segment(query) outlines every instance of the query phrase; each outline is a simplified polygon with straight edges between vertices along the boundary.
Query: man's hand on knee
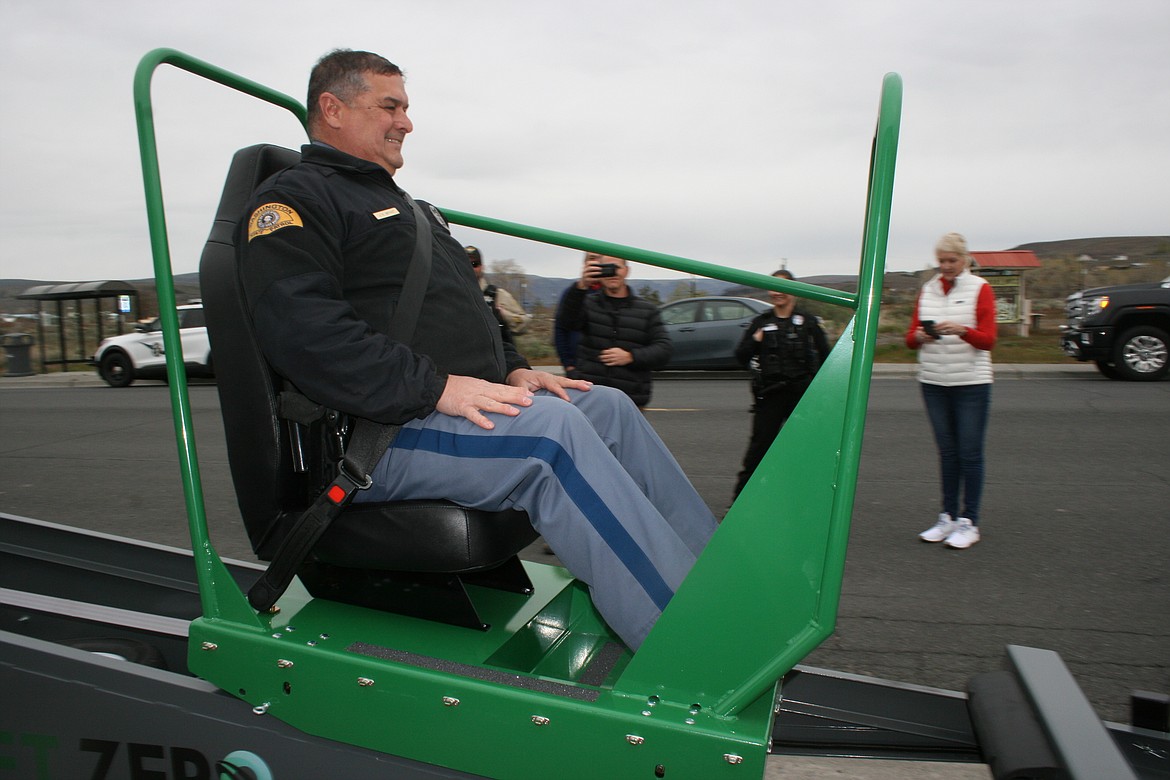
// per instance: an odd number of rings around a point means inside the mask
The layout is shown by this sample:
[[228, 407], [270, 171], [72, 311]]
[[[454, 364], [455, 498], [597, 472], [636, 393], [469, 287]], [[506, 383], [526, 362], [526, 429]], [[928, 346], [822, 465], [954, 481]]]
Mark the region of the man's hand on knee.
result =
[[439, 412], [452, 416], [462, 416], [482, 428], [490, 430], [496, 426], [484, 413], [498, 413], [514, 417], [520, 413], [518, 406], [531, 406], [532, 391], [526, 388], [493, 383], [478, 378], [451, 374], [436, 407]]
[[586, 391], [592, 387], [592, 383], [584, 380], [577, 380], [543, 371], [521, 368], [513, 371], [509, 374], [506, 381], [510, 385], [534, 392], [541, 389], [547, 390], [563, 400], [569, 401], [565, 388], [569, 388]]

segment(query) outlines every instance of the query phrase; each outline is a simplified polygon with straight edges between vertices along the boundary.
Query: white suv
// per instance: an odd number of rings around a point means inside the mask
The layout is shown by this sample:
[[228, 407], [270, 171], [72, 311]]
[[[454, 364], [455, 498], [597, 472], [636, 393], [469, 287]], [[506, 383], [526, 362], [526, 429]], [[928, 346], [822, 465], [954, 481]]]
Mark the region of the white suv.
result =
[[[162, 330], [157, 317], [149, 322], [136, 326], [136, 332], [108, 338], [102, 341], [95, 353], [92, 361], [101, 377], [112, 387], [126, 387], [139, 378], [166, 379], [166, 361]], [[210, 348], [202, 303], [177, 306], [182, 349], [188, 376], [213, 376]]]

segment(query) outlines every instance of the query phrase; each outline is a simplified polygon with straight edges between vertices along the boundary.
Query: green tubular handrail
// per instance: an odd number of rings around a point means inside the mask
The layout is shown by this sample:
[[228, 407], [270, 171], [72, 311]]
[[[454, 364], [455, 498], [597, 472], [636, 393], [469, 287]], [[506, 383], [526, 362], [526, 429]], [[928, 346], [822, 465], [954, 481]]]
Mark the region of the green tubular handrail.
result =
[[153, 73], [160, 65], [168, 64], [288, 109], [306, 126], [307, 112], [295, 99], [175, 50], [161, 47], [147, 53], [140, 61], [135, 74], [133, 92], [150, 236], [162, 331], [167, 359], [167, 370], [185, 501], [204, 616], [231, 618], [248, 624], [259, 625], [259, 621], [226, 571], [209, 539], [176, 307], [172, 267], [160, 176], [150, 88]]
[[444, 208], [443, 213], [449, 222], [465, 226], [559, 246], [623, 258], [632, 261], [752, 287], [789, 292], [809, 299], [856, 309], [858, 296], [851, 293], [728, 267], [638, 248], [476, 215]]

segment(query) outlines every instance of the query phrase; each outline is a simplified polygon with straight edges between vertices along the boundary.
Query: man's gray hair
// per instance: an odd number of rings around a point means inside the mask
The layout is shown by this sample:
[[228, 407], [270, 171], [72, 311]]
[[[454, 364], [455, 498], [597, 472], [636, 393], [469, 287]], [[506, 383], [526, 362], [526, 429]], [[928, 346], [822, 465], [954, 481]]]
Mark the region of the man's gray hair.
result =
[[359, 95], [369, 89], [366, 74], [393, 76], [404, 75], [399, 67], [381, 56], [370, 52], [345, 49], [337, 49], [325, 54], [316, 64], [310, 74], [307, 99], [308, 119], [310, 132], [319, 118], [319, 97], [327, 91], [347, 104]]

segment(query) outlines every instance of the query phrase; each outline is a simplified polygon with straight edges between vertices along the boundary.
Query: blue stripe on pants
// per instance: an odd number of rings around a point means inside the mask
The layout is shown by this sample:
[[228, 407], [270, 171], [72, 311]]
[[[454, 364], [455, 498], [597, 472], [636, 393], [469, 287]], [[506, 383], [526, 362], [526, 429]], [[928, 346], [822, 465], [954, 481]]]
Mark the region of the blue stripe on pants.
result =
[[394, 449], [419, 450], [460, 458], [521, 459], [534, 458], [548, 464], [567, 495], [581, 511], [601, 538], [661, 611], [672, 598], [673, 593], [646, 554], [580, 472], [570, 454], [556, 441], [543, 437], [499, 435], [488, 437], [473, 435], [469, 436], [425, 429], [402, 428], [395, 442]]

